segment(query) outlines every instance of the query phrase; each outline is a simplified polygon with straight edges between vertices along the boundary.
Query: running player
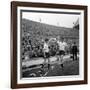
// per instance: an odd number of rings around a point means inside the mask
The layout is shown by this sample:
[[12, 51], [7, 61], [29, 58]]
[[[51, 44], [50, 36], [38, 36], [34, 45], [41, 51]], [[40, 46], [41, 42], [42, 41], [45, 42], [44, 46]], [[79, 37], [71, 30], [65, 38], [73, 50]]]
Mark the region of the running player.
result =
[[44, 64], [45, 64], [47, 59], [48, 61], [48, 71], [50, 67], [50, 63], [49, 56], [50, 58], [49, 51], [49, 46], [48, 41], [50, 40], [46, 39], [45, 40], [43, 50], [44, 54], [44, 58], [45, 58]]
[[67, 45], [66, 41], [65, 43], [63, 37], [60, 42], [60, 38], [59, 37], [57, 41], [59, 48], [59, 57], [58, 57], [61, 64], [62, 69], [63, 67], [63, 57], [65, 54], [65, 49]]

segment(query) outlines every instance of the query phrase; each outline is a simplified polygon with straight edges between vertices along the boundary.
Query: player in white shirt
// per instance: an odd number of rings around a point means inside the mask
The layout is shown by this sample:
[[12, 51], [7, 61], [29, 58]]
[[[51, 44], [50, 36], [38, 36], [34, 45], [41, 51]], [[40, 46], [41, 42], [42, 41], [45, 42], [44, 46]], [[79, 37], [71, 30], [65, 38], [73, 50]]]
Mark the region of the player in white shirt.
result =
[[50, 63], [49, 56], [50, 58], [49, 50], [49, 46], [48, 41], [50, 40], [46, 39], [45, 40], [43, 48], [44, 56], [45, 61], [44, 64], [46, 63], [46, 60], [48, 60], [48, 70], [50, 67]]
[[63, 67], [63, 57], [65, 54], [65, 49], [67, 45], [66, 41], [65, 43], [63, 38], [62, 40], [61, 38], [61, 42], [59, 38], [58, 37], [57, 41], [59, 48], [59, 57], [58, 58], [61, 64], [62, 69]]

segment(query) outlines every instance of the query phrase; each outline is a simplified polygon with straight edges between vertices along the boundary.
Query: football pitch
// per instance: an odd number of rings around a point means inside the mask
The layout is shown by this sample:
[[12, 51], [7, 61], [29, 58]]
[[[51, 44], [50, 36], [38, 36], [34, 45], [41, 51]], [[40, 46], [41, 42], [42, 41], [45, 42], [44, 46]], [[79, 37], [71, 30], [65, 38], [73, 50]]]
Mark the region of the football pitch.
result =
[[[26, 78], [29, 77], [29, 78], [32, 77], [30, 78], [37, 77], [42, 77], [57, 76], [62, 76], [75, 75], [79, 75], [79, 57], [78, 59], [73, 61], [72, 59], [68, 58], [64, 58], [63, 63], [64, 67], [62, 69], [61, 65], [60, 61], [59, 61], [58, 61], [55, 57], [51, 58], [50, 64], [50, 68], [48, 70], [48, 64], [46, 63], [42, 69], [42, 67], [43, 59], [41, 62], [40, 58], [38, 61], [37, 59], [35, 63], [35, 60], [32, 65], [32, 63], [30, 63], [30, 61], [25, 62], [29, 64], [27, 65], [26, 63], [27, 67], [22, 69], [22, 77]], [[25, 66], [25, 63], [24, 64]]]

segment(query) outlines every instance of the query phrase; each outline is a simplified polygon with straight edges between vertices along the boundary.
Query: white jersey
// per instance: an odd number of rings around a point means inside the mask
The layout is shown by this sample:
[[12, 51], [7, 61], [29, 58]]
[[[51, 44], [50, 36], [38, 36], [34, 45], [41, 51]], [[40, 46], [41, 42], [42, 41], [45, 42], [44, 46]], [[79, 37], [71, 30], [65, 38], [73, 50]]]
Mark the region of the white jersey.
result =
[[49, 52], [49, 47], [47, 43], [44, 43], [44, 49], [43, 47], [44, 52]]
[[61, 50], [65, 51], [65, 46], [66, 48], [67, 44], [68, 43], [64, 42], [57, 41], [57, 42], [59, 46], [59, 50]]

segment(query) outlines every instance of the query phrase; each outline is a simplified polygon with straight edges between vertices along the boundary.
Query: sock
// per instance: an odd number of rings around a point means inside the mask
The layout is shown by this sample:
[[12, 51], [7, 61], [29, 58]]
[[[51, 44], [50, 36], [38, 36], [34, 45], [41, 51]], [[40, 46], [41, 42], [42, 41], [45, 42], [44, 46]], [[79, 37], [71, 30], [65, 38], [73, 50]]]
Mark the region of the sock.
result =
[[63, 64], [61, 64], [62, 69], [63, 68]]

